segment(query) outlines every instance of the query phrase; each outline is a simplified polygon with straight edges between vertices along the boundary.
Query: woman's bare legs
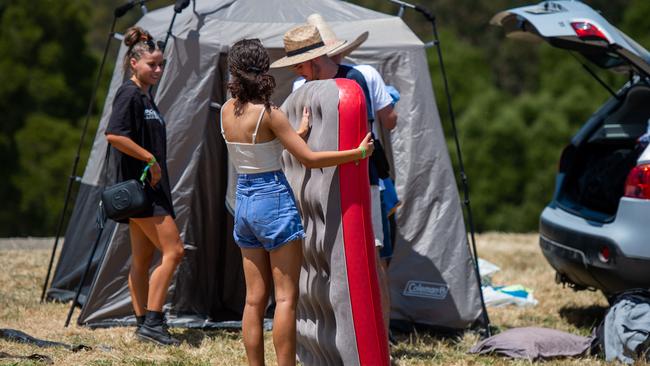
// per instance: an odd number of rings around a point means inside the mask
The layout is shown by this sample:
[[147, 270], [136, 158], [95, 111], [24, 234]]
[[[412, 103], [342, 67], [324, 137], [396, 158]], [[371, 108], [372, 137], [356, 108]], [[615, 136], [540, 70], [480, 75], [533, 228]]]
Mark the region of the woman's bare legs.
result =
[[150, 277], [149, 284], [147, 306], [147, 310], [161, 312], [166, 299], [169, 284], [174, 273], [184, 254], [184, 250], [178, 229], [173, 218], [169, 215], [144, 218], [131, 219], [140, 229], [149, 240], [162, 254], [162, 259], [160, 264], [155, 268]]
[[[264, 365], [264, 350], [263, 331], [262, 326], [264, 313], [268, 302], [269, 292], [271, 284], [271, 274], [269, 260], [269, 254], [263, 249], [249, 249], [241, 248], [246, 286], [246, 301], [242, 321], [243, 340], [245, 347], [249, 365], [253, 366]], [[276, 327], [274, 319], [274, 329]]]
[[155, 249], [155, 247], [136, 223], [130, 222], [129, 226], [132, 260], [131, 267], [129, 272], [128, 283], [134, 310], [136, 316], [143, 316], [146, 310], [149, 286], [149, 270]]
[[298, 284], [302, 260], [302, 240], [295, 240], [277, 249], [270, 252], [270, 262], [274, 286], [276, 306], [274, 316], [273, 339], [277, 360], [279, 366], [291, 366], [296, 364], [296, 310], [299, 292]]

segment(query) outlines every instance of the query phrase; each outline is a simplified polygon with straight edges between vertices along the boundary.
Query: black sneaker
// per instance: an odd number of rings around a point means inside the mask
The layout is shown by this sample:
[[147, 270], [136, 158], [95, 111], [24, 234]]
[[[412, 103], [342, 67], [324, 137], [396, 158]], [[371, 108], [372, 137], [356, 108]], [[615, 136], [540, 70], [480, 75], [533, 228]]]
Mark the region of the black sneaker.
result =
[[[142, 316], [135, 316], [136, 320], [136, 329], [138, 329], [144, 324], [146, 316], [144, 315]], [[166, 316], [163, 316], [163, 329], [168, 330], [169, 330], [169, 326], [167, 323], [167, 321]]]
[[179, 345], [180, 341], [172, 337], [168, 330], [163, 312], [147, 311], [145, 317], [144, 323], [136, 329], [136, 336], [141, 339], [162, 345]]
[[144, 324], [146, 316], [144, 315], [140, 316], [135, 316], [136, 322], [136, 328], [138, 329]]
[[151, 326], [144, 324], [136, 330], [136, 336], [140, 339], [146, 341], [155, 343], [160, 345], [171, 346], [176, 346], [180, 345], [180, 341], [172, 337], [168, 330], [163, 327], [162, 324], [157, 326]]

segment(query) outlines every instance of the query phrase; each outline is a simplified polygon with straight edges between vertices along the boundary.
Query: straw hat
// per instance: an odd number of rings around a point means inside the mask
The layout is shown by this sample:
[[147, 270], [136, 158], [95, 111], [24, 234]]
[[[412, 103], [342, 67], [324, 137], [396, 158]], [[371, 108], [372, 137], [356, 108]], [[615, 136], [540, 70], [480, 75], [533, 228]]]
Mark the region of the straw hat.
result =
[[[331, 27], [327, 24], [322, 16], [317, 13], [309, 15], [307, 19], [308, 24], [316, 26], [320, 33], [325, 45], [329, 45], [339, 41]], [[333, 56], [341, 54], [345, 57], [368, 39], [369, 32], [365, 31], [357, 37], [354, 41], [346, 43], [328, 53], [329, 56]]]
[[315, 26], [308, 24], [304, 24], [293, 28], [286, 32], [283, 38], [286, 56], [274, 62], [269, 66], [272, 68], [277, 68], [289, 66], [297, 64], [314, 59], [320, 56], [324, 55], [346, 43], [346, 41], [337, 41], [328, 45], [325, 44], [318, 30]]

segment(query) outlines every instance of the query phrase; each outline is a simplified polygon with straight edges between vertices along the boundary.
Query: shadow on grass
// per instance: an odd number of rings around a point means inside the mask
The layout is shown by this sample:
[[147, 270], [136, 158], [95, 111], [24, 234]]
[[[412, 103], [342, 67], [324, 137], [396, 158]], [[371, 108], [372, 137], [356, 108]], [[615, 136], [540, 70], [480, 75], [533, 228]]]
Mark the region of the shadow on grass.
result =
[[429, 351], [423, 351], [414, 349], [412, 348], [402, 348], [391, 350], [391, 356], [394, 358], [399, 359], [403, 358], [420, 359], [432, 360], [439, 354], [433, 350]]
[[219, 339], [236, 340], [241, 337], [241, 330], [220, 329], [216, 330], [196, 329], [186, 328], [180, 333], [175, 333], [174, 337], [184, 343], [186, 343], [192, 347], [196, 348], [200, 348], [205, 338], [211, 339]]
[[199, 348], [202, 344], [203, 341], [206, 336], [206, 331], [199, 329], [186, 329], [180, 334], [177, 333], [173, 336], [183, 343], [187, 343], [189, 345], [194, 348]]
[[435, 345], [442, 343], [452, 347], [460, 342], [463, 334], [459, 332], [444, 332], [436, 331], [428, 327], [415, 327], [409, 332], [398, 331], [392, 328], [390, 340], [391, 342], [390, 352], [392, 357], [396, 359], [402, 359], [404, 358], [433, 360], [440, 356], [440, 352]]
[[462, 332], [441, 334], [433, 331], [419, 329], [412, 332], [407, 333], [398, 331], [391, 330], [391, 335], [390, 339], [391, 343], [399, 344], [402, 343], [410, 343], [414, 342], [418, 340], [425, 339], [428, 341], [440, 341], [452, 343], [457, 343], [461, 341], [463, 334]]
[[585, 328], [590, 329], [598, 325], [603, 319], [608, 309], [608, 307], [596, 305], [592, 305], [587, 307], [582, 307], [568, 306], [562, 307], [559, 311], [560, 316], [569, 323], [579, 328]]
[[216, 330], [209, 330], [205, 332], [206, 337], [213, 339], [239, 340], [242, 336], [242, 332], [241, 329], [218, 329]]

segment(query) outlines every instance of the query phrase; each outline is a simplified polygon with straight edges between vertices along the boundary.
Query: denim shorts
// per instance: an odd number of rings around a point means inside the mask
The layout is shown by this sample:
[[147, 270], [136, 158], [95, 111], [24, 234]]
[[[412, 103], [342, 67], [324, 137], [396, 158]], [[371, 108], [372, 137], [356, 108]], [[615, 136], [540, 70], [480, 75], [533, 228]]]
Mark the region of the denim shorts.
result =
[[293, 193], [282, 170], [264, 173], [246, 174], [239, 174], [237, 184], [234, 231], [234, 240], [240, 248], [261, 248], [270, 251], [294, 240], [304, 238], [305, 234], [300, 215], [297, 209]]

